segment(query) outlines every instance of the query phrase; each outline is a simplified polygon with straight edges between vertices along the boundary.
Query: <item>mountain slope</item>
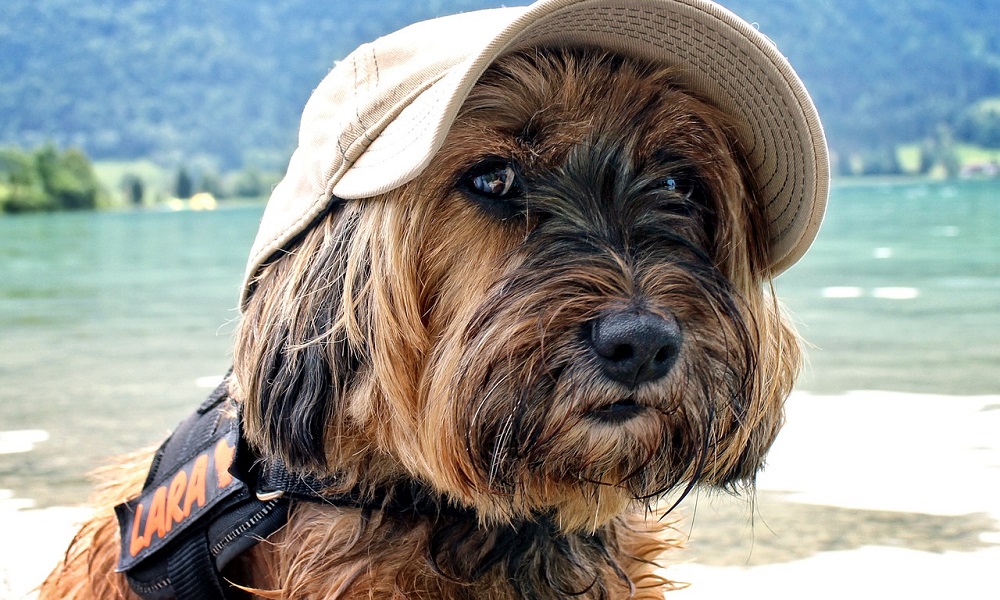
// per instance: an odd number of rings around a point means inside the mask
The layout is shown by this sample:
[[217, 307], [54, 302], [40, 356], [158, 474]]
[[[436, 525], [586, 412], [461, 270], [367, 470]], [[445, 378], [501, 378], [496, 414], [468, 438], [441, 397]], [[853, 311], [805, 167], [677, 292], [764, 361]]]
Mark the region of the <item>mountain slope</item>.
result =
[[[293, 146], [298, 116], [311, 90], [333, 64], [360, 43], [414, 21], [438, 14], [498, 5], [488, 0], [438, 0], [419, 4], [402, 0], [371, 2], [288, 0], [278, 3], [231, 0], [135, 0], [113, 8], [79, 0], [7, 0], [0, 10], [0, 144], [38, 145], [46, 141], [78, 146], [99, 158], [150, 157], [170, 165], [204, 154], [226, 168], [246, 164], [272, 167], [283, 163]], [[975, 101], [1000, 95], [1000, 3], [993, 0], [913, 0], [903, 3], [857, 0], [731, 0], [725, 4], [773, 38], [805, 80], [820, 109], [834, 150], [846, 152], [919, 140], [943, 124], [954, 125]]]

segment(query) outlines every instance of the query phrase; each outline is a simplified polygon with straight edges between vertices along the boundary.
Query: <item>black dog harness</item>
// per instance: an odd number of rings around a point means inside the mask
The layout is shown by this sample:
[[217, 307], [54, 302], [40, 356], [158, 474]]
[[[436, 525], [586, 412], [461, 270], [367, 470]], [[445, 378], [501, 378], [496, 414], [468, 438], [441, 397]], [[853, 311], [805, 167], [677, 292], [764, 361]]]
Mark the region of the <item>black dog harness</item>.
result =
[[332, 483], [306, 477], [294, 477], [277, 461], [260, 462], [241, 436], [237, 405], [228, 395], [225, 380], [192, 415], [183, 422], [156, 452], [141, 495], [116, 507], [121, 536], [120, 558], [117, 570], [125, 573], [132, 589], [145, 600], [230, 600], [245, 595], [221, 577], [220, 573], [233, 559], [273, 533], [287, 521], [291, 499], [318, 501], [342, 505], [350, 503], [348, 498], [325, 496], [320, 492]]

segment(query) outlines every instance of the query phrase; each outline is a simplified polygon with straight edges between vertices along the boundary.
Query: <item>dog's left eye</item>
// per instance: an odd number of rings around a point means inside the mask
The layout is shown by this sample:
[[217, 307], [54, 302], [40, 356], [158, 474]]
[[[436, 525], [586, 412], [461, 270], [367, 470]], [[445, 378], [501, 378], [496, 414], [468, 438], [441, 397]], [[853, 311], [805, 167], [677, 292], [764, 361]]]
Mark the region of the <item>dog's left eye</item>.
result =
[[460, 179], [459, 187], [465, 192], [466, 196], [492, 217], [505, 221], [523, 216], [525, 208], [521, 199], [524, 194], [518, 171], [515, 164], [507, 160], [496, 158], [483, 161], [468, 170]]
[[521, 189], [518, 180], [517, 172], [511, 163], [500, 163], [492, 162], [479, 165], [466, 175], [466, 184], [474, 193], [497, 199], [517, 197], [521, 195]]

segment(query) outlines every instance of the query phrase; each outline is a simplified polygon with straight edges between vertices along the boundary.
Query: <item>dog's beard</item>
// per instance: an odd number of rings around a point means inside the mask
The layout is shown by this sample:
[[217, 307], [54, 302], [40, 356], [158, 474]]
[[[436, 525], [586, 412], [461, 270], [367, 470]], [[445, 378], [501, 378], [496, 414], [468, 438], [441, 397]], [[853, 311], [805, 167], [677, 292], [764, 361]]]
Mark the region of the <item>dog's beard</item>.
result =
[[[761, 284], [767, 279], [765, 226], [720, 112], [675, 87], [671, 74], [600, 54], [555, 52], [515, 54], [492, 68], [469, 97], [444, 146], [419, 179], [382, 197], [348, 203], [306, 234], [295, 251], [265, 268], [250, 299], [237, 343], [235, 371], [250, 440], [264, 456], [282, 458], [293, 471], [337, 472], [341, 481], [367, 489], [415, 479], [448, 501], [475, 510], [483, 521], [518, 521], [549, 513], [564, 530], [595, 529], [636, 503], [652, 505], [662, 494], [700, 482], [726, 486], [752, 481], [781, 423], [781, 408], [799, 364], [795, 337]], [[596, 350], [595, 331], [609, 314], [653, 320], [670, 340], [670, 357], [651, 374], [623, 376]]]

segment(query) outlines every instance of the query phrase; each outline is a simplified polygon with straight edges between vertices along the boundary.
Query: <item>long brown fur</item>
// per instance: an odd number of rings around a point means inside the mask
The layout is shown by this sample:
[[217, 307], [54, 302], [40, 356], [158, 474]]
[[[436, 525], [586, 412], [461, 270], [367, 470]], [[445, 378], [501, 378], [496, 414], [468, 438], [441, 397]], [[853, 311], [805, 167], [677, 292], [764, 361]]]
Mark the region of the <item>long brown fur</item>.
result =
[[[281, 459], [295, 472], [337, 476], [339, 488], [375, 498], [417, 488], [438, 511], [410, 513], [298, 503], [285, 527], [242, 557], [227, 575], [262, 598], [533, 598], [658, 598], [673, 586], [659, 575], [656, 559], [677, 544], [656, 513], [659, 498], [695, 485], [750, 486], [782, 422], [782, 407], [800, 365], [797, 340], [768, 289], [766, 224], [724, 114], [679, 87], [672, 72], [589, 51], [534, 51], [508, 56], [492, 67], [472, 92], [438, 156], [418, 179], [381, 197], [340, 203], [258, 275], [237, 336], [230, 393], [242, 403], [244, 430], [263, 459]], [[600, 376], [580, 329], [607, 311], [632, 307], [677, 319], [684, 341], [675, 364], [665, 378], [628, 390]], [[41, 598], [135, 598], [114, 568], [119, 541], [111, 507], [139, 492], [149, 457], [124, 465], [119, 482], [98, 497], [99, 513], [82, 528], [62, 563], [43, 585]], [[497, 159], [516, 165], [524, 192], [515, 202], [487, 200], [468, 191], [469, 174]], [[641, 416], [619, 423], [600, 422], [587, 415], [625, 397], [645, 408]]]

